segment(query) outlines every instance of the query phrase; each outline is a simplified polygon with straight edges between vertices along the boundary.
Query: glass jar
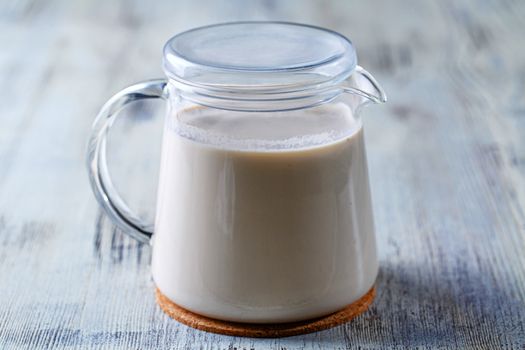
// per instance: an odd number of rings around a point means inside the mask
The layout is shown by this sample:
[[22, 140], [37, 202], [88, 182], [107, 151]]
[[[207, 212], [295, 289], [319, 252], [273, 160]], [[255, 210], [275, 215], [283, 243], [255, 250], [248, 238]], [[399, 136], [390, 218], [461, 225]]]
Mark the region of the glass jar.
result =
[[[274, 22], [237, 22], [197, 28], [174, 36], [164, 46], [163, 66], [167, 78], [140, 83], [124, 89], [106, 103], [95, 122], [88, 152], [88, 166], [92, 186], [98, 201], [118, 227], [140, 241], [153, 243], [152, 273], [158, 291], [173, 303], [198, 314], [223, 320], [254, 323], [275, 323], [305, 320], [332, 313], [362, 298], [374, 285], [378, 268], [372, 210], [360, 110], [365, 104], [386, 102], [385, 94], [371, 75], [359, 66], [353, 44], [341, 34], [313, 26]], [[106, 162], [106, 136], [119, 111], [130, 102], [146, 98], [162, 98], [168, 105], [164, 129], [155, 224], [143, 222], [126, 205], [112, 185]]]

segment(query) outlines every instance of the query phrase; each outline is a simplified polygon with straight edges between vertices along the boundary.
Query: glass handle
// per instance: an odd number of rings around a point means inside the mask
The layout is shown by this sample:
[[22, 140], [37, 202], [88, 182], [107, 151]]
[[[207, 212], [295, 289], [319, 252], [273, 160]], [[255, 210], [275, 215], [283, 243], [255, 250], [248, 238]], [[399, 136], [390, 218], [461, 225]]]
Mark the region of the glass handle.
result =
[[94, 122], [88, 146], [87, 159], [87, 164], [91, 187], [98, 202], [116, 225], [127, 234], [141, 242], [149, 242], [153, 234], [154, 223], [145, 222], [132, 212], [120, 196], [113, 185], [108, 171], [106, 155], [106, 138], [111, 127], [122, 109], [129, 104], [137, 100], [159, 98], [166, 100], [167, 96], [166, 86], [168, 81], [162, 79], [138, 83], [128, 87], [114, 95], [102, 108]]

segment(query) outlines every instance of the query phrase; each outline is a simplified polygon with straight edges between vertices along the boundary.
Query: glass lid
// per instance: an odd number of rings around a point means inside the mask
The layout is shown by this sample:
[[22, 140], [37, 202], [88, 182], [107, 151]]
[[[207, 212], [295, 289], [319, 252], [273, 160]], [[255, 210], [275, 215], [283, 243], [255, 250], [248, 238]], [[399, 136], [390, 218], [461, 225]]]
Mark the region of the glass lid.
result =
[[196, 28], [177, 35], [170, 39], [164, 47], [164, 70], [168, 77], [185, 84], [212, 89], [245, 90], [267, 92], [282, 90], [300, 90], [337, 83], [347, 78], [355, 69], [357, 60], [354, 47], [348, 39], [335, 32], [312, 26], [280, 22], [235, 22]]

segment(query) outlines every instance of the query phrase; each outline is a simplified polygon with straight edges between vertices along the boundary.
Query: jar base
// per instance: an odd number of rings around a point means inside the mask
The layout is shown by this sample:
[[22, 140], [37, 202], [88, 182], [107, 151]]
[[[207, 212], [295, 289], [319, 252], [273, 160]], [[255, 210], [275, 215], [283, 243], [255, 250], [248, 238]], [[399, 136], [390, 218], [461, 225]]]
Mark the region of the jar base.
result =
[[259, 324], [224, 321], [211, 318], [194, 313], [179, 306], [170, 300], [156, 288], [156, 300], [161, 309], [172, 318], [179, 322], [191, 327], [201, 330], [214, 333], [233, 336], [263, 338], [274, 338], [291, 336], [310, 333], [327, 329], [346, 323], [367, 310], [374, 300], [376, 292], [374, 285], [363, 297], [339, 311], [322, 317], [304, 321], [296, 322], [272, 324]]

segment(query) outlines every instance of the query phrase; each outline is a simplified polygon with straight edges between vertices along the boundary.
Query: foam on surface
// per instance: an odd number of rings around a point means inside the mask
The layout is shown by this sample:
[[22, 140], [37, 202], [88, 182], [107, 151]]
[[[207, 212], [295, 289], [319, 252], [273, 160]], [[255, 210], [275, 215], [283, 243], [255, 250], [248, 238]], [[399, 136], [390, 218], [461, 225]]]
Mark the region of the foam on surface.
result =
[[354, 117], [349, 107], [342, 103], [323, 105], [311, 109], [281, 112], [267, 112], [261, 113], [228, 111], [203, 108], [194, 108], [182, 110], [168, 119], [168, 128], [183, 137], [197, 142], [228, 149], [251, 150], [259, 151], [301, 149], [329, 144], [350, 136], [360, 130], [361, 126], [360, 120]]

